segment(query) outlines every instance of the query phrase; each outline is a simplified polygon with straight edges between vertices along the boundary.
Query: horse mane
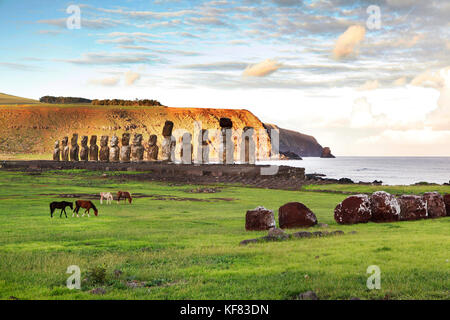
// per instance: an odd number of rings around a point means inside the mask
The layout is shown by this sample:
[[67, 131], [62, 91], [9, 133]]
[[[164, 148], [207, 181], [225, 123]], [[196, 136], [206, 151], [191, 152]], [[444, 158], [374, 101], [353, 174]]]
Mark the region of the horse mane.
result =
[[92, 201], [90, 201], [90, 205], [91, 204], [93, 209], [97, 212], [98, 212], [98, 210]]

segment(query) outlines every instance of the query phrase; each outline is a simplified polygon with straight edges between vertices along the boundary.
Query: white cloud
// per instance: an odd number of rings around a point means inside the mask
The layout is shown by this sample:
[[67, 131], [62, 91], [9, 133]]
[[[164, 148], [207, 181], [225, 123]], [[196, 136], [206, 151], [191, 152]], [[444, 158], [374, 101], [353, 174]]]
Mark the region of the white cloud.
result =
[[108, 77], [110, 78], [98, 79], [93, 79], [89, 81], [90, 84], [104, 86], [110, 87], [115, 86], [119, 83], [120, 80], [119, 77]]
[[125, 84], [129, 86], [132, 85], [141, 78], [141, 75], [132, 71], [129, 71], [125, 73]]
[[348, 57], [354, 54], [357, 47], [364, 39], [365, 35], [365, 27], [358, 25], [353, 25], [348, 28], [342, 35], [340, 35], [335, 44], [333, 51], [334, 56], [338, 59]]
[[368, 91], [378, 89], [380, 85], [378, 80], [372, 80], [374, 81], [368, 80], [363, 85], [358, 88], [359, 91]]
[[243, 75], [244, 76], [259, 77], [263, 77], [271, 74], [278, 70], [281, 66], [277, 61], [268, 59], [264, 61], [250, 66], [249, 66], [244, 70]]

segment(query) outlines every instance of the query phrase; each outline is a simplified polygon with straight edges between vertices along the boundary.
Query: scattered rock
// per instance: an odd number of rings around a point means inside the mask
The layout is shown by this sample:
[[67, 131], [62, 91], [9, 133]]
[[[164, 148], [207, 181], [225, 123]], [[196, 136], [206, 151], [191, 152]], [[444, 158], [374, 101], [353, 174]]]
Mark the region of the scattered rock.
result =
[[268, 234], [265, 238], [269, 240], [284, 240], [289, 238], [290, 236], [290, 235], [286, 233], [286, 232], [279, 228], [274, 228], [269, 230]]
[[244, 240], [240, 242], [240, 245], [247, 245], [253, 243], [258, 243], [259, 241], [259, 239], [247, 239], [249, 240]]
[[274, 214], [272, 210], [269, 210], [263, 207], [258, 207], [254, 209], [247, 211], [246, 216], [246, 223], [245, 227], [247, 231], [257, 231], [268, 230], [276, 227], [275, 219], [274, 218]]
[[427, 204], [428, 216], [428, 218], [435, 218], [444, 217], [447, 215], [446, 210], [444, 199], [438, 192], [428, 192], [423, 195], [423, 197]]
[[322, 223], [318, 223], [317, 227], [323, 228], [327, 228], [330, 226], [328, 224]]
[[279, 208], [279, 222], [280, 228], [291, 228], [306, 227], [310, 227], [317, 224], [317, 219], [314, 213], [308, 208], [304, 204], [297, 202], [291, 202], [284, 205]]
[[337, 231], [333, 231], [332, 230], [331, 235], [344, 235], [344, 232], [340, 230], [335, 230]]
[[280, 152], [280, 160], [304, 160], [299, 155], [295, 153], [290, 151], [285, 151], [287, 152]]
[[371, 220], [375, 222], [389, 222], [398, 221], [400, 217], [401, 208], [395, 196], [383, 191], [377, 191], [371, 195], [370, 200], [370, 206], [372, 214]]
[[20, 300], [20, 299], [14, 296], [10, 296], [9, 299], [10, 300]]
[[315, 292], [313, 291], [309, 291], [299, 294], [298, 299], [299, 300], [319, 300]]
[[321, 237], [325, 235], [323, 232], [319, 231], [315, 232], [314, 233], [313, 231], [312, 236]]
[[95, 288], [89, 291], [90, 294], [100, 295], [104, 295], [106, 292], [107, 291], [103, 288]]
[[364, 223], [368, 222], [371, 218], [370, 201], [368, 196], [360, 194], [349, 197], [342, 202], [335, 208], [334, 215], [335, 221], [340, 224], [349, 224]]
[[400, 215], [400, 221], [407, 221], [423, 219], [427, 218], [427, 205], [425, 201], [422, 197], [414, 195], [403, 195], [397, 198], [400, 205], [401, 210]]
[[446, 194], [444, 197], [444, 201], [446, 209], [446, 212], [447, 216], [450, 216], [450, 194]]
[[354, 235], [352, 234], [357, 234], [357, 231], [352, 231], [348, 233], [351, 234]]
[[354, 184], [354, 181], [348, 178], [342, 178], [338, 180], [338, 183], [341, 184]]
[[297, 238], [307, 238], [312, 237], [312, 233], [311, 232], [307, 232], [301, 231], [302, 232], [297, 232], [292, 234], [292, 236], [296, 237]]

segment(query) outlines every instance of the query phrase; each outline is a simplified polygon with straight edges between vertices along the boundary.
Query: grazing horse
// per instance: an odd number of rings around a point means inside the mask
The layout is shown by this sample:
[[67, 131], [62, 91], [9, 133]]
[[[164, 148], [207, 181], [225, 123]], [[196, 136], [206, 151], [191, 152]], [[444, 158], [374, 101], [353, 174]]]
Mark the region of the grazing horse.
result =
[[60, 217], [61, 219], [62, 215], [63, 211], [67, 219], [67, 214], [65, 210], [66, 207], [71, 207], [69, 208], [73, 210], [73, 203], [71, 202], [61, 201], [63, 202], [54, 202], [50, 203], [50, 210], [51, 218], [53, 218], [53, 214], [56, 208], [57, 209], [61, 209]]
[[126, 191], [118, 191], [117, 197], [117, 201], [119, 205], [121, 199], [124, 199], [126, 202], [127, 198], [128, 200], [131, 205], [132, 201], [132, 198], [130, 193]]
[[94, 211], [95, 216], [98, 216], [98, 211], [94, 204], [90, 201], [80, 200], [75, 201], [76, 207], [73, 211], [74, 212], [72, 216], [73, 217], [76, 212], [77, 216], [78, 217], [79, 217], [78, 213], [80, 208], [86, 209], [82, 216], [83, 218], [87, 212], [89, 218], [90, 216], [90, 209], [93, 209]]
[[100, 195], [100, 204], [103, 204], [103, 199], [107, 200], [106, 201], [106, 204], [111, 204], [111, 203], [113, 200], [113, 195], [109, 192], [101, 192]]

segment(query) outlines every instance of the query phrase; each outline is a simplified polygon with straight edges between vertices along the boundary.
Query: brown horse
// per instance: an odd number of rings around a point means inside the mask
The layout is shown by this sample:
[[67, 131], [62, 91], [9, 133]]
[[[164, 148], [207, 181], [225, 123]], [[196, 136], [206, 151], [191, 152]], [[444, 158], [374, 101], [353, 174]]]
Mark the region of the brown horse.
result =
[[118, 191], [117, 197], [117, 201], [119, 205], [121, 199], [124, 199], [126, 202], [127, 198], [128, 200], [131, 205], [132, 201], [132, 198], [130, 193], [126, 191]]
[[83, 218], [87, 212], [89, 218], [90, 216], [90, 209], [93, 209], [94, 211], [95, 216], [98, 216], [98, 211], [94, 204], [90, 201], [80, 200], [78, 200], [75, 202], [76, 206], [74, 212], [72, 216], [73, 217], [76, 212], [77, 216], [78, 217], [79, 217], [78, 213], [80, 208], [86, 209], [82, 216]]

